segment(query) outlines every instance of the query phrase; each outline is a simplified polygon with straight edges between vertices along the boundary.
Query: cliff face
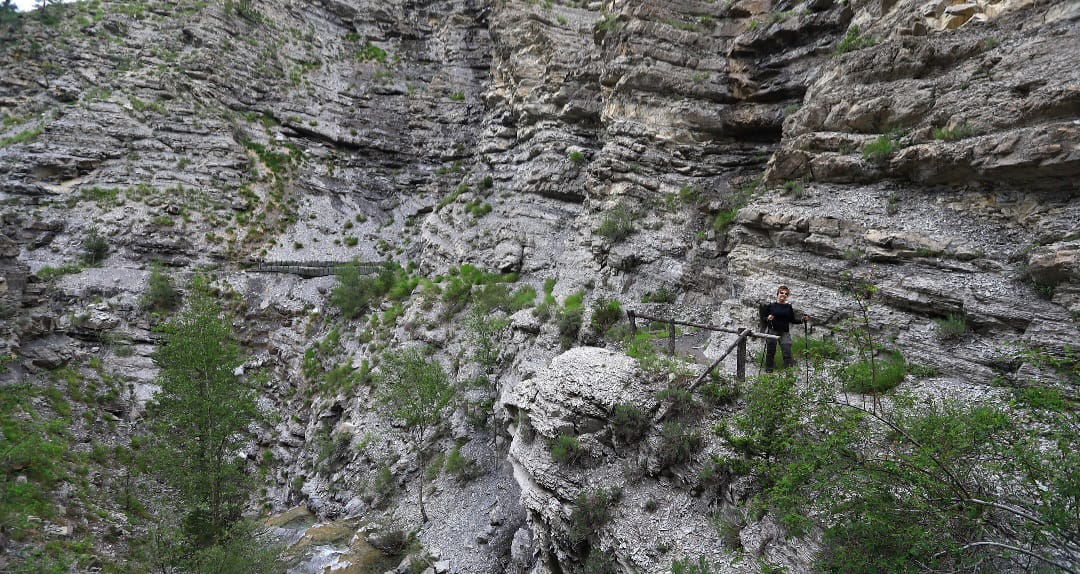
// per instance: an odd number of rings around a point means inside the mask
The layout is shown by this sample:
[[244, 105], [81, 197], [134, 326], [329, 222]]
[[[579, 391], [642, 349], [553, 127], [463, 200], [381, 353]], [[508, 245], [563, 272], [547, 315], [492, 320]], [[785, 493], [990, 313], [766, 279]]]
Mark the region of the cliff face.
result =
[[[369, 409], [369, 388], [327, 389], [301, 372], [305, 353], [332, 332], [342, 335], [320, 368], [373, 360], [385, 349], [427, 342], [463, 381], [482, 372], [469, 361], [475, 341], [445, 302], [409, 305], [387, 324], [344, 320], [327, 302], [335, 280], [258, 272], [252, 262], [395, 260], [431, 277], [466, 263], [491, 272], [516, 272], [538, 291], [551, 279], [556, 301], [585, 290], [587, 305], [608, 297], [629, 304], [662, 290], [712, 323], [747, 327], [781, 282], [823, 329], [840, 324], [853, 310], [840, 279], [846, 273], [871, 277], [881, 293], [870, 322], [911, 362], [933, 367], [937, 374], [909, 384], [927, 392], [986, 394], [991, 380], [1053, 380], [1053, 374], [1005, 356], [1016, 344], [1058, 349], [1076, 340], [1080, 298], [1080, 203], [1076, 199], [1080, 159], [1078, 39], [1080, 2], [992, 1], [986, 3], [806, 0], [546, 2], [503, 0], [267, 2], [107, 2], [54, 6], [54, 19], [27, 18], [0, 25], [0, 203], [0, 350], [15, 357], [4, 378], [43, 382], [49, 370], [69, 365], [88, 383], [119, 377], [129, 385], [107, 412], [135, 421], [154, 388], [152, 320], [142, 300], [154, 261], [179, 278], [207, 270], [232, 294], [253, 363], [270, 371], [264, 406], [288, 416], [262, 430], [251, 452], [270, 451], [276, 463], [261, 502], [274, 511], [304, 503], [323, 517], [353, 516], [420, 527], [408, 497], [387, 512], [368, 495], [380, 466], [389, 467], [411, 494], [420, 480], [396, 429]], [[558, 325], [518, 312], [502, 334], [495, 386], [503, 395], [496, 429], [478, 428], [458, 412], [448, 437], [479, 461], [511, 461], [463, 487], [439, 477], [428, 512], [441, 517], [419, 531], [423, 544], [467, 572], [571, 569], [582, 558], [563, 532], [575, 496], [620, 482], [621, 452], [597, 437], [598, 471], [568, 473], [547, 459], [546, 443], [569, 428], [587, 435], [613, 404], [602, 385], [580, 375], [602, 371], [632, 387], [642, 384], [622, 355], [592, 349], [563, 352]], [[729, 558], [706, 526], [707, 503], [674, 480], [636, 482], [601, 544], [627, 571], [666, 572], [677, 555], [707, 555], [739, 572], [751, 562]], [[799, 571], [813, 546], [785, 542], [767, 520], [746, 526], [742, 546]], [[668, 507], [661, 538], [647, 537], [632, 505], [652, 499]], [[78, 442], [116, 442], [125, 435], [86, 416], [72, 424]], [[934, 319], [964, 314], [972, 330], [961, 343], [937, 337]], [[95, 232], [110, 249], [100, 266], [75, 267]], [[96, 534], [103, 527], [69, 515], [57, 519]], [[653, 390], [635, 389], [643, 408], [654, 408]], [[715, 336], [704, 349], [710, 358], [728, 343]], [[603, 341], [587, 327], [574, 344]], [[325, 455], [332, 440], [354, 447]], [[559, 388], [533, 397], [527, 389]]]

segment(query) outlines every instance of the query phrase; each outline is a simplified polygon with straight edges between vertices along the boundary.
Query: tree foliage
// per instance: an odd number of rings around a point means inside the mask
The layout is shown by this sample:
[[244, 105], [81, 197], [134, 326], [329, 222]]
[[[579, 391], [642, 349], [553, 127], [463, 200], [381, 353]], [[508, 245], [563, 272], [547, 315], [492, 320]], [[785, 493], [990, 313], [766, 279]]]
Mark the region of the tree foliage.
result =
[[[457, 388], [439, 362], [434, 360], [428, 360], [423, 348], [415, 347], [407, 350], [385, 355], [381, 369], [379, 401], [388, 416], [404, 424], [410, 444], [416, 449], [420, 463], [420, 476], [424, 477], [424, 466], [427, 449], [426, 441], [430, 438], [432, 431], [443, 422], [442, 412], [454, 402], [457, 396]], [[427, 517], [423, 502], [423, 486], [421, 485], [419, 496], [419, 505], [422, 517], [426, 521]]]
[[358, 317], [386, 297], [397, 301], [410, 295], [417, 285], [419, 280], [409, 275], [406, 271], [396, 264], [388, 264], [379, 268], [374, 274], [365, 274], [359, 264], [353, 262], [339, 267], [337, 271], [338, 284], [331, 293], [330, 300], [331, 304], [339, 308], [346, 319], [352, 319]]
[[245, 429], [258, 416], [253, 391], [236, 373], [244, 360], [230, 323], [203, 287], [196, 285], [189, 308], [160, 328], [165, 340], [155, 357], [161, 369], [157, 380], [161, 388], [152, 406], [153, 435], [157, 446], [153, 461], [162, 478], [178, 492], [183, 503], [185, 529], [200, 545], [208, 545], [222, 538], [231, 524], [238, 519], [248, 494], [248, 480], [237, 454]]
[[764, 377], [751, 384], [746, 413], [715, 429], [738, 456], [719, 462], [734, 473], [754, 475], [761, 490], [756, 504], [772, 512], [796, 535], [816, 525], [824, 529], [823, 550], [815, 567], [821, 572], [867, 573], [948, 572], [954, 571], [993, 572], [1038, 562], [1068, 571], [1067, 562], [1080, 551], [1074, 524], [1080, 505], [1080, 457], [1074, 453], [1077, 431], [1075, 413], [1032, 418], [1034, 411], [1016, 411], [992, 402], [967, 404], [951, 399], [924, 401], [894, 393], [889, 400], [861, 402], [824, 383], [801, 388], [792, 377]]

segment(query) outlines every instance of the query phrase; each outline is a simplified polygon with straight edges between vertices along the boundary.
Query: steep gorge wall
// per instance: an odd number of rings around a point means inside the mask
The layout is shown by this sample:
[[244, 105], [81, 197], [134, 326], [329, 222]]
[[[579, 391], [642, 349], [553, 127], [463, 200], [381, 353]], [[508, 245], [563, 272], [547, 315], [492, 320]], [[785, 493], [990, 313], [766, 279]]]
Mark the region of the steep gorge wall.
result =
[[[356, 365], [387, 347], [422, 341], [437, 346], [443, 359], [468, 355], [468, 337], [415, 305], [386, 339], [371, 344], [369, 324], [324, 318], [332, 278], [304, 279], [244, 272], [241, 264], [255, 260], [412, 260], [430, 276], [466, 262], [491, 271], [515, 271], [536, 288], [554, 278], [557, 298], [579, 290], [631, 303], [664, 286], [686, 304], [709, 306], [715, 320], [740, 325], [755, 321], [753, 307], [783, 281], [821, 325], [837, 325], [852, 309], [838, 282], [843, 272], [872, 273], [883, 294], [873, 320], [912, 361], [936, 367], [941, 375], [917, 384], [935, 392], [984, 393], [990, 379], [1042, 376], [1033, 366], [1002, 359], [1007, 341], [1057, 347], [1076, 338], [1078, 204], [1074, 179], [1078, 163], [1076, 39], [1078, 2], [998, 2], [979, 5], [898, 1], [552, 2], [455, 0], [395, 3], [325, 0], [310, 3], [266, 2], [247, 12], [215, 4], [104, 2], [105, 15], [73, 14], [52, 30], [32, 20], [3, 49], [0, 107], [6, 113], [0, 159], [5, 292], [4, 349], [18, 353], [24, 365], [13, 373], [32, 379], [39, 369], [84, 362], [106, 333], [135, 347], [134, 357], [107, 356], [109, 366], [137, 384], [126, 410], [135, 413], [152, 388], [154, 335], [140, 301], [153, 259], [181, 274], [210, 267], [237, 293], [245, 337], [273, 376], [266, 397], [275, 410], [293, 415], [262, 431], [257, 447], [279, 459], [264, 500], [274, 510], [305, 502], [325, 517], [364, 514], [420, 526], [407, 500], [382, 515], [365, 495], [378, 467], [389, 463], [409, 494], [417, 487], [416, 464], [388, 424], [367, 409], [368, 390], [322, 394], [300, 373], [304, 352], [333, 329], [343, 329], [341, 359]], [[463, 490], [440, 482], [429, 506], [446, 518], [425, 528], [420, 539], [471, 571], [497, 571], [516, 540], [518, 563], [536, 552], [553, 571], [578, 559], [559, 536], [572, 500], [583, 488], [619, 482], [617, 466], [564, 477], [543, 456], [544, 439], [525, 449], [516, 433], [511, 449], [517, 480], [505, 469]], [[508, 398], [521, 382], [546, 377], [548, 363], [561, 352], [556, 326], [516, 316], [506, 340], [500, 384]], [[605, 546], [625, 567], [667, 572], [672, 556], [637, 546], [635, 519], [627, 512], [628, 529], [614, 529]], [[74, 262], [91, 227], [106, 235], [113, 249], [105, 264], [45, 283], [29, 273]], [[705, 527], [703, 501], [659, 481], [628, 493], [635, 503], [657, 496], [681, 509], [674, 519]], [[933, 319], [963, 311], [975, 330], [961, 345], [937, 339]], [[805, 549], [752, 532], [762, 553], [796, 568], [805, 566]], [[497, 438], [472, 431], [458, 416], [450, 433], [483, 461]], [[595, 231], [618, 208], [633, 213], [634, 233], [619, 241]], [[720, 551], [691, 532], [665, 539], [682, 553]], [[852, 24], [878, 44], [835, 55]], [[891, 133], [897, 150], [881, 160], [865, 157], [862, 149]], [[320, 452], [328, 437], [346, 437], [348, 449], [327, 466]], [[731, 231], [711, 229], [716, 214], [741, 206]], [[953, 142], [934, 139], [935, 127], [966, 134]], [[102, 432], [89, 423], [75, 431], [88, 441]], [[553, 439], [560, 427], [539, 423], [534, 431]], [[540, 419], [563, 408], [555, 403], [534, 408]], [[477, 216], [469, 201], [490, 203], [491, 213]], [[559, 359], [554, 371], [576, 363], [577, 355]], [[765, 189], [755, 177], [794, 190]]]

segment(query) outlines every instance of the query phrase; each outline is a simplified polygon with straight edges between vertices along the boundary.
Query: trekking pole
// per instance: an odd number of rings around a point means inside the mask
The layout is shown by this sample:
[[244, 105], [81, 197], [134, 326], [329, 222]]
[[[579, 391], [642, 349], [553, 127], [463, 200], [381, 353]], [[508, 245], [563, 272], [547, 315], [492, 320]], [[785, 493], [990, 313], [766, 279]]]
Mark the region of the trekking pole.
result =
[[[767, 362], [768, 350], [768, 339], [763, 339], [763, 346], [761, 354], [761, 360], [759, 366], [759, 376], [763, 370], [764, 371]], [[772, 322], [768, 320], [766, 331], [767, 334], [773, 334], [772, 326]]]
[[808, 321], [803, 321], [804, 329], [804, 355], [803, 360], [805, 365], [806, 373], [806, 385], [809, 386], [809, 374], [810, 370], [808, 345], [809, 341], [808, 336]]

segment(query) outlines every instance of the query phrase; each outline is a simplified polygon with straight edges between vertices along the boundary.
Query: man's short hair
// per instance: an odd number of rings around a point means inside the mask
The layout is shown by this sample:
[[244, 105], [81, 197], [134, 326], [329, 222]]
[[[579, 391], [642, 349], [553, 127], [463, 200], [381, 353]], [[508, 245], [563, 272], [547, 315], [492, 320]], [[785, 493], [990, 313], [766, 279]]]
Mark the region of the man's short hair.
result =
[[790, 295], [790, 289], [785, 285], [780, 285], [777, 289], [777, 294], [781, 291], [787, 291]]

